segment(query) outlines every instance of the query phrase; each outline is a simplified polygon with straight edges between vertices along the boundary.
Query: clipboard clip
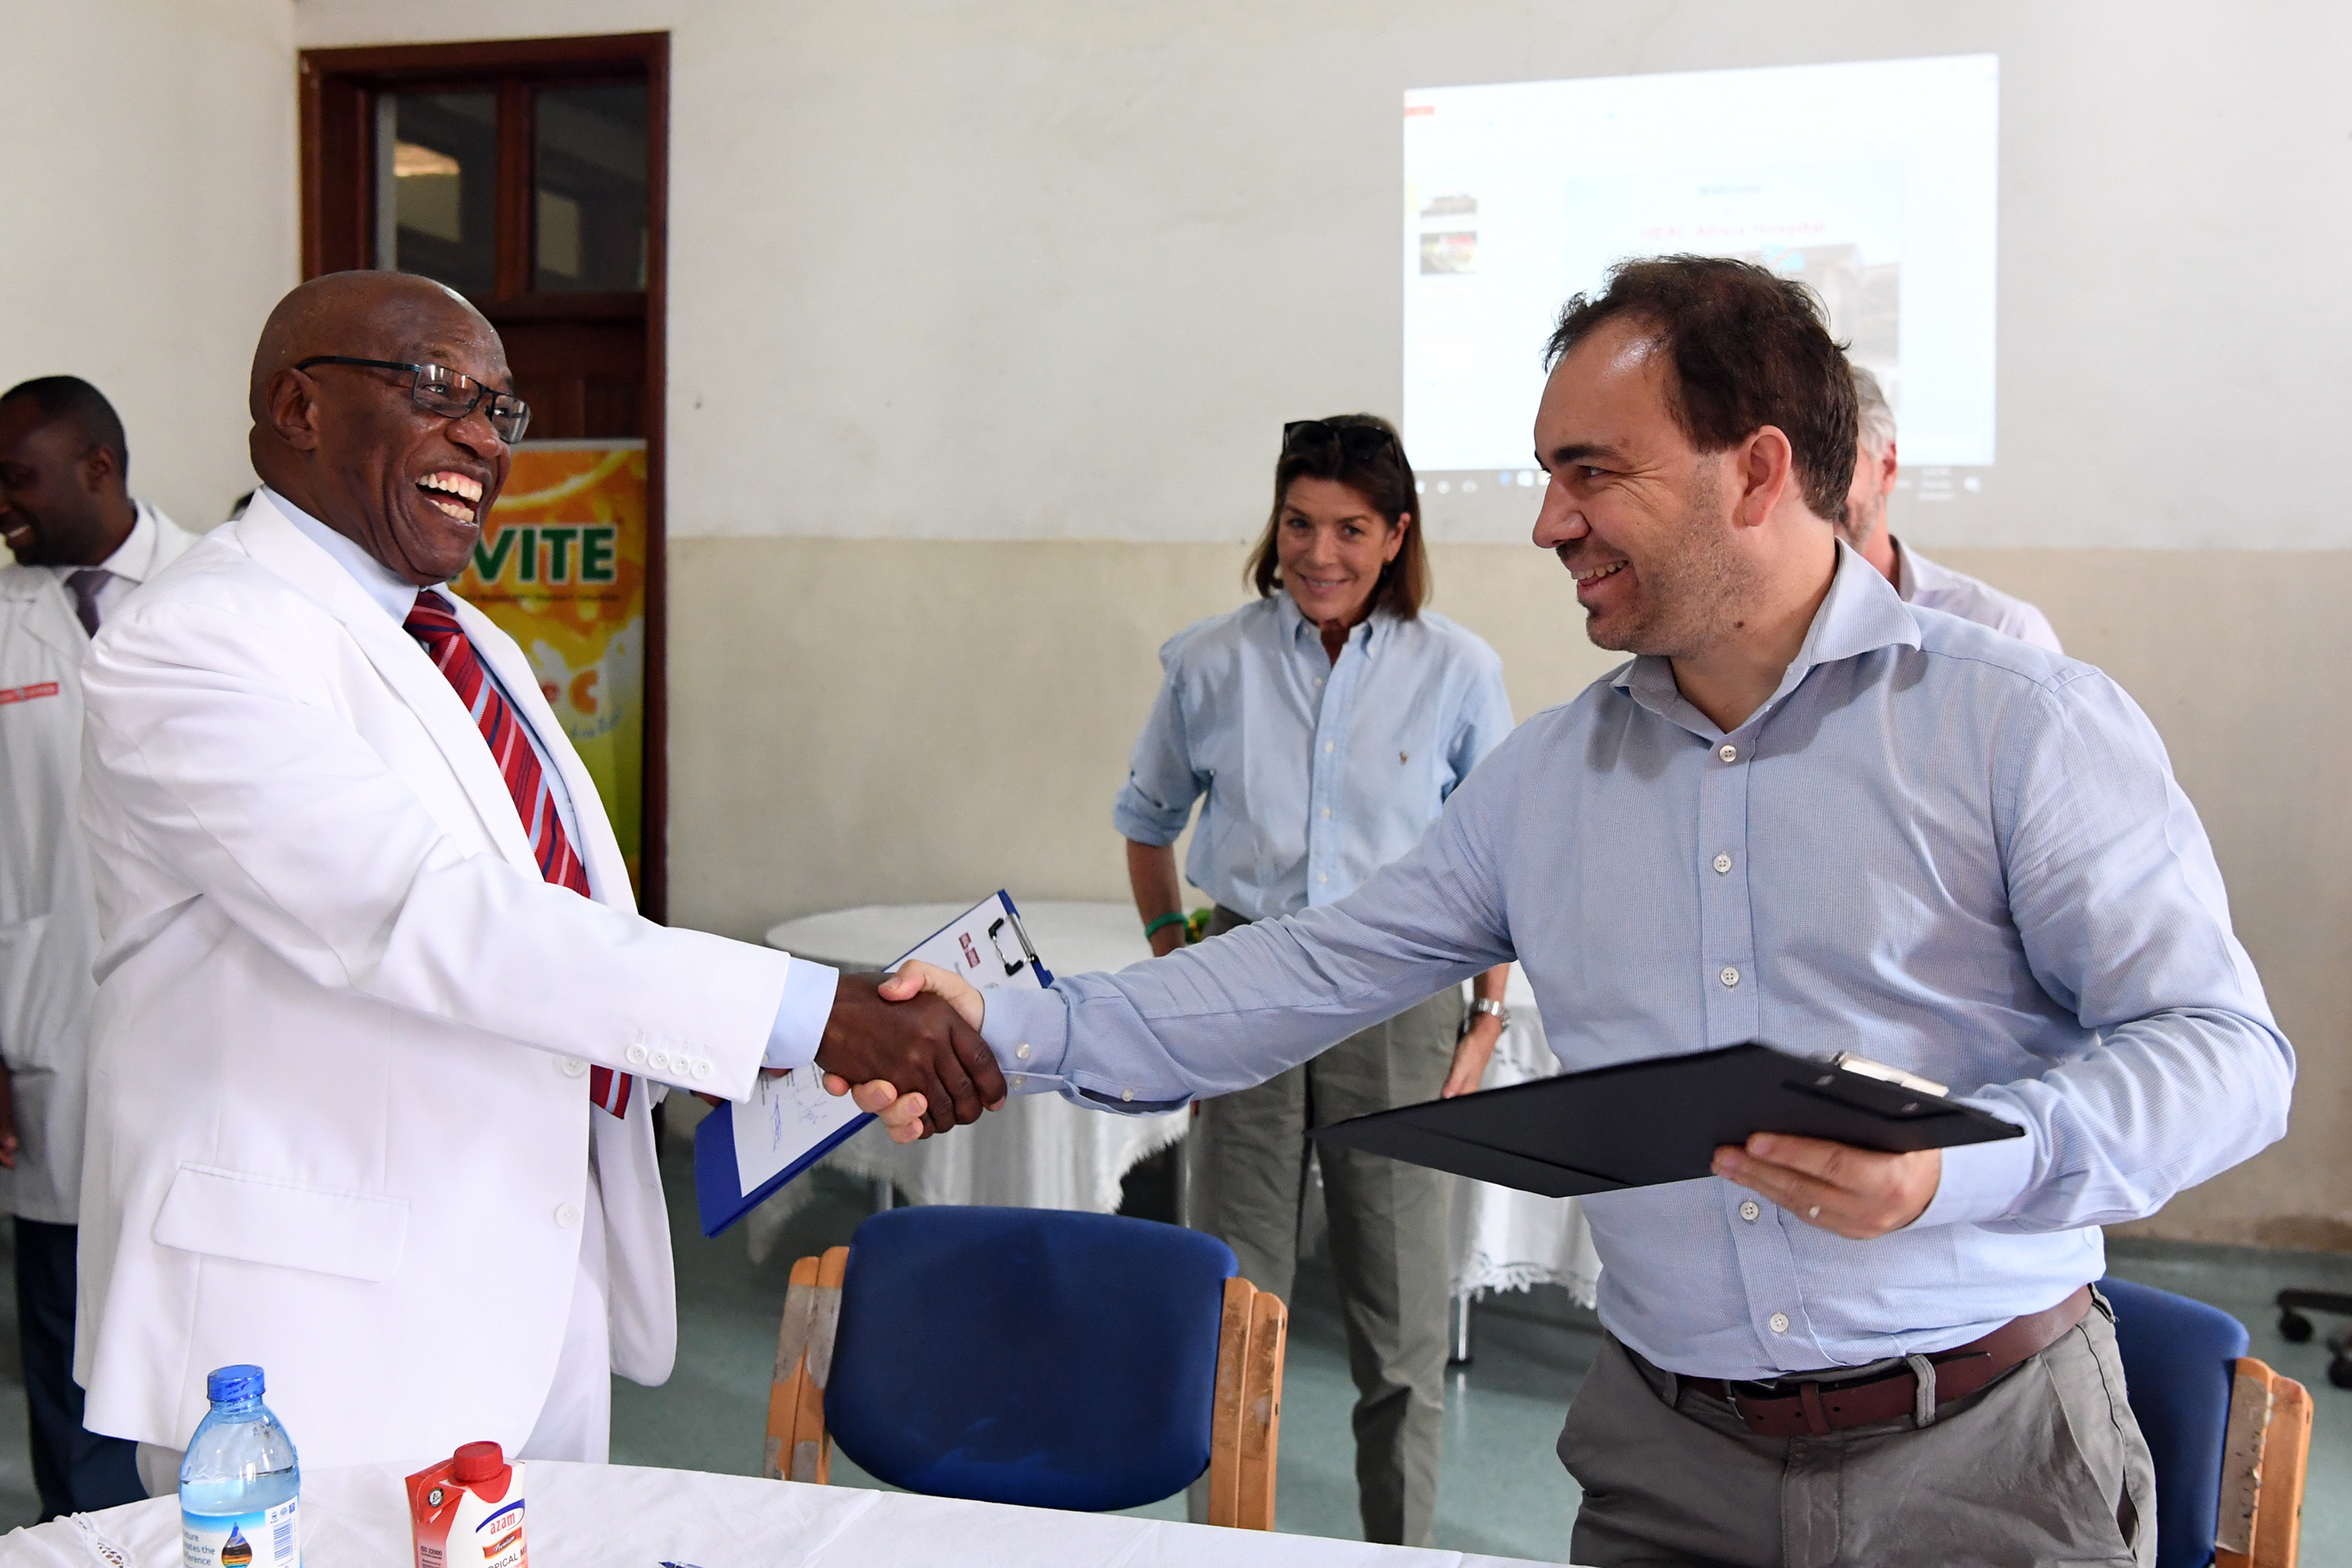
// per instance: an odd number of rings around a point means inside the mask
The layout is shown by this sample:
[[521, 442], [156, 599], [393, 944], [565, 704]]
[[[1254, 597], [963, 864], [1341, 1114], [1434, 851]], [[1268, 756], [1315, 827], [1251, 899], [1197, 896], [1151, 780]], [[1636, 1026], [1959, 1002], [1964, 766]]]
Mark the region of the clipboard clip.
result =
[[1844, 1071], [1909, 1090], [1914, 1092], [1942, 1098], [1948, 1097], [1948, 1088], [1945, 1085], [1853, 1053], [1841, 1051], [1832, 1058], [1832, 1064]]
[[[1016, 912], [1009, 910], [988, 925], [986, 933], [1007, 977], [1019, 974], [1023, 969], [1038, 963], [1037, 957]], [[1016, 959], [1008, 956], [1005, 944], [1000, 935], [1009, 924], [1022, 956]]]
[[1850, 1052], [1840, 1052], [1807, 1080], [1788, 1080], [1788, 1088], [1898, 1120], [1913, 1120], [1951, 1113], [1947, 1086]]

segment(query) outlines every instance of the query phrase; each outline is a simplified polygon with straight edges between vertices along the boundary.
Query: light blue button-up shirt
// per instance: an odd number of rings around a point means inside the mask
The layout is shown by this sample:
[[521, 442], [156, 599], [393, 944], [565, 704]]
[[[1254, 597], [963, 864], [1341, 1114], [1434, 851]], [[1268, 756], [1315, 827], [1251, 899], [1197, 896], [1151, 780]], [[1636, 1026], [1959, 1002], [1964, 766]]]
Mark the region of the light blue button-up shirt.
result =
[[1130, 841], [1161, 847], [1181, 836], [1196, 800], [1206, 797], [1186, 864], [1189, 880], [1227, 907], [1258, 920], [1337, 901], [1419, 841], [1457, 784], [1511, 731], [1513, 721], [1497, 657], [1481, 638], [1428, 611], [1410, 622], [1381, 610], [1351, 630], [1336, 663], [1327, 654], [1318, 631], [1284, 591], [1198, 623], [1171, 638], [1160, 652], [1166, 677], [1131, 758], [1130, 775], [1113, 807], [1114, 826]]
[[1461, 786], [1423, 843], [1346, 899], [1110, 975], [1066, 977], [1051, 992], [989, 992], [984, 1036], [1021, 1084], [1136, 1113], [1254, 1083], [1449, 982], [1516, 956], [1534, 987], [1552, 1047], [1572, 1070], [1759, 1040], [1801, 1053], [1849, 1051], [1951, 1084], [1958, 1096], [2025, 1128], [2024, 1138], [1947, 1151], [1935, 1199], [1908, 1228], [1865, 1242], [1833, 1236], [1716, 1177], [1584, 1198], [1604, 1267], [1598, 1310], [1608, 1329], [1661, 1366], [1689, 1375], [1754, 1380], [1952, 1347], [2055, 1301], [2105, 1272], [2100, 1224], [2136, 1218], [2283, 1135], [2294, 1061], [2232, 927], [2210, 843], [2146, 716], [2100, 671], [1940, 612], [1906, 605], [1878, 573], [1843, 546], [1832, 587], [1772, 699], [1727, 735], [1682, 698], [1667, 661], [1642, 657], [1519, 729]]
[[[786, 986], [764, 1055], [767, 1066], [794, 1070], [813, 1062], [838, 986], [836, 969], [796, 957], [788, 967]], [[404, 623], [417, 596], [418, 588], [368, 553], [361, 545], [266, 486], [254, 497], [254, 504], [269, 507], [287, 519], [341, 566], [365, 595], [397, 623]], [[574, 802], [545, 742], [496, 672], [484, 660], [483, 672], [508, 702], [539, 762], [563, 829], [575, 848], [582, 844]], [[432, 590], [455, 602], [446, 586]]]

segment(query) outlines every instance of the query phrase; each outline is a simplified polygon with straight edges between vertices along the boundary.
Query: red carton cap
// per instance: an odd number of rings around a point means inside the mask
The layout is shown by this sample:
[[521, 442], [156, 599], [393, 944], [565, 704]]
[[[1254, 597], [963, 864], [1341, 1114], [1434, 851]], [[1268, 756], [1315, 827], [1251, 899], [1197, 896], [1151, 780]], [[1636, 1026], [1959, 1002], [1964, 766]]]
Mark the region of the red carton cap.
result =
[[507, 1468], [500, 1446], [492, 1440], [465, 1444], [456, 1450], [453, 1461], [453, 1478], [462, 1483], [472, 1483], [489, 1480], [500, 1475]]

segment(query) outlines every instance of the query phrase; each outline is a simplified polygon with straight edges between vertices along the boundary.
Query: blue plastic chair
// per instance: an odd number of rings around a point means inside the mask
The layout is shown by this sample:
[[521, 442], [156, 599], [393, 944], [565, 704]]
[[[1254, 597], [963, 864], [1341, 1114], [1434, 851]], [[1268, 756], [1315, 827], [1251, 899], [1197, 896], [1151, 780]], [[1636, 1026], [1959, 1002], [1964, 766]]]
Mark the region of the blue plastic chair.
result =
[[794, 1479], [824, 1480], [833, 1442], [868, 1473], [892, 1485], [930, 1495], [1085, 1511], [1127, 1508], [1169, 1497], [1210, 1471], [1210, 1521], [1270, 1530], [1286, 1314], [1281, 1302], [1236, 1277], [1236, 1258], [1219, 1239], [1140, 1219], [1063, 1211], [939, 1206], [889, 1210], [862, 1223], [848, 1247], [799, 1261], [787, 1303], [771, 1403], [768, 1474]]
[[2306, 1389], [2246, 1354], [2250, 1339], [2243, 1323], [2216, 1308], [2151, 1287], [2109, 1279], [2099, 1284], [2113, 1308], [2129, 1400], [2151, 1451], [2157, 1483], [2158, 1568], [2294, 1568], [2299, 1550], [2299, 1523], [2314, 1410]]
[[2132, 1408], [2151, 1452], [2157, 1481], [2158, 1568], [2203, 1568], [2213, 1560], [2229, 1412], [2236, 1362], [2249, 1352], [2249, 1333], [2241, 1322], [2218, 1309], [2161, 1290], [2110, 1278], [2098, 1286], [2115, 1310], [2116, 1337]]

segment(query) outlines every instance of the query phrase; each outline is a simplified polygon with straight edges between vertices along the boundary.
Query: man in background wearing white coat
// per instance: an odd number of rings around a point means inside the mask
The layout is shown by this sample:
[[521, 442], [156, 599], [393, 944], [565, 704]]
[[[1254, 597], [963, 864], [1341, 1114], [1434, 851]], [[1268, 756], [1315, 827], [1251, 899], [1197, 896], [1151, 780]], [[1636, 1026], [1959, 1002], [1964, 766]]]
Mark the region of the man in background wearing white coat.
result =
[[1903, 601], [1981, 624], [2056, 654], [2063, 651], [2046, 616], [2036, 606], [1927, 558], [1893, 537], [1887, 526], [1888, 504], [1899, 474], [1895, 415], [1875, 376], [1866, 369], [1851, 368], [1858, 406], [1858, 453], [1845, 503], [1835, 525], [1842, 537], [1893, 585]]
[[611, 1374], [654, 1385], [669, 1375], [677, 1331], [669, 1238], [644, 1078], [740, 1100], [763, 1067], [842, 1073], [901, 1139], [974, 1119], [1006, 1091], [984, 1045], [947, 1009], [884, 1003], [871, 982], [761, 947], [641, 919], [597, 793], [513, 641], [441, 586], [466, 564], [528, 422], [495, 329], [456, 293], [417, 277], [358, 271], [313, 279], [280, 301], [263, 331], [251, 376], [252, 456], [264, 488], [106, 625], [88, 664], [82, 800], [101, 913], [77, 1366], [93, 1429], [135, 1439], [150, 1490], [166, 1490], [217, 1364], [255, 1362], [306, 1463], [419, 1465], [485, 1437], [525, 1457], [601, 1462], [607, 1455]]
[[0, 571], [0, 1207], [13, 1215], [18, 1325], [29, 1416], [31, 1464], [43, 1520], [139, 1500], [131, 1444], [85, 1430], [82, 1393], [71, 1377], [76, 1285], [75, 1260], [97, 918], [75, 800], [79, 782], [82, 660], [98, 628], [135, 586], [178, 557], [194, 540], [161, 513], [127, 493], [127, 444], [119, 415], [95, 386], [68, 375], [31, 380], [0, 394], [0, 532], [16, 561]]

